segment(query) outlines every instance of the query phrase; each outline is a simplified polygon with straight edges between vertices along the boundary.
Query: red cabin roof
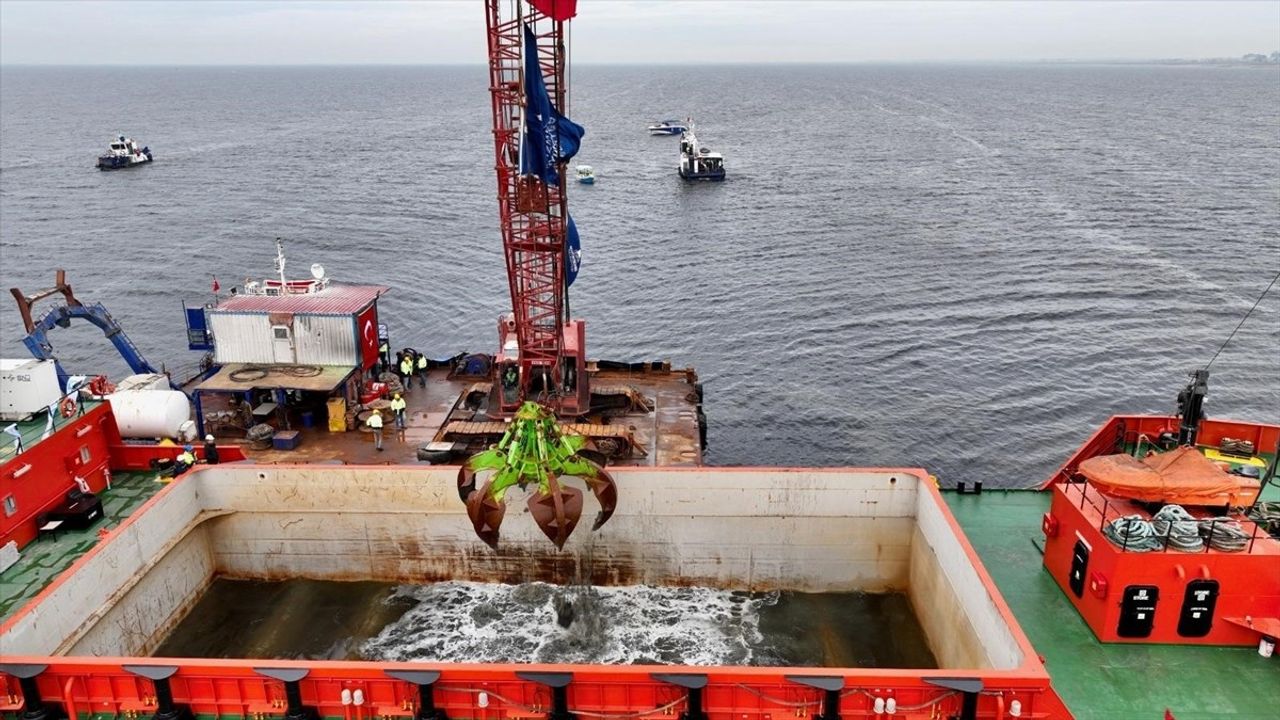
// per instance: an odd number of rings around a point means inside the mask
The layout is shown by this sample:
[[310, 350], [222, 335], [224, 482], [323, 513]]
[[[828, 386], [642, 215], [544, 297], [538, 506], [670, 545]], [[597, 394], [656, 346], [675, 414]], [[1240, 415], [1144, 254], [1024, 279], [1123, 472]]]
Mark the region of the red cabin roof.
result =
[[214, 308], [214, 312], [253, 313], [283, 313], [329, 315], [352, 315], [360, 312], [378, 297], [388, 291], [390, 287], [378, 285], [333, 285], [316, 293], [274, 296], [266, 295], [234, 295], [222, 301]]

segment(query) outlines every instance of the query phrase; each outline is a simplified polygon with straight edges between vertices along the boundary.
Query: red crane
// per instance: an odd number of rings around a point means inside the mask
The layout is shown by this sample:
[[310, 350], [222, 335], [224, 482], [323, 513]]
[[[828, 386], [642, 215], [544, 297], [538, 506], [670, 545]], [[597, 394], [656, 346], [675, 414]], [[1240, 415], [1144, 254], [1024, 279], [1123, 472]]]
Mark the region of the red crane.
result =
[[[566, 111], [567, 20], [574, 15], [576, 0], [531, 0], [528, 8], [522, 0], [485, 0], [499, 214], [513, 313], [500, 319], [494, 386], [502, 414], [513, 414], [525, 399], [541, 402], [560, 415], [578, 415], [587, 412], [590, 397], [585, 369], [585, 328], [581, 320], [569, 320], [566, 275], [569, 221], [564, 159], [557, 159], [558, 182], [546, 183], [536, 174], [521, 174], [521, 159], [526, 98], [525, 59], [534, 53], [550, 101], [561, 115]], [[525, 25], [532, 31], [533, 43], [526, 42]]]

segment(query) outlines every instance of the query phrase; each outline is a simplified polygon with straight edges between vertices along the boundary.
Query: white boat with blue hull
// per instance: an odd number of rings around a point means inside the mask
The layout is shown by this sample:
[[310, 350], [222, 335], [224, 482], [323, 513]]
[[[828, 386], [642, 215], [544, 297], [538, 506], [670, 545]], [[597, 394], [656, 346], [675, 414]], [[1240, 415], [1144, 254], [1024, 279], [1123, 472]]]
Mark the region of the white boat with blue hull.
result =
[[680, 177], [686, 180], [704, 180], [721, 181], [725, 179], [724, 157], [719, 153], [713, 152], [701, 145], [696, 137], [692, 124], [681, 136], [680, 149], [680, 159], [678, 170]]
[[149, 147], [139, 147], [134, 140], [122, 135], [110, 143], [108, 153], [98, 157], [97, 166], [100, 170], [112, 170], [130, 167], [151, 162], [153, 158]]
[[594, 184], [595, 180], [595, 173], [592, 167], [588, 165], [578, 165], [576, 168], [576, 176], [578, 183], [590, 185]]
[[687, 125], [676, 120], [663, 120], [650, 125], [648, 128], [650, 135], [658, 136], [677, 135], [688, 129]]

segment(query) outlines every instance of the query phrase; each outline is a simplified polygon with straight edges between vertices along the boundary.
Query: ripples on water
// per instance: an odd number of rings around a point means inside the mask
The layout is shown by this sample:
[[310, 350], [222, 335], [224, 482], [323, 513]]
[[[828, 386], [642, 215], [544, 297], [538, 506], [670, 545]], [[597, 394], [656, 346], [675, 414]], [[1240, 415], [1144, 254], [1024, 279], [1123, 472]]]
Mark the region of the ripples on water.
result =
[[[571, 115], [589, 129], [580, 160], [597, 168], [598, 185], [572, 188], [571, 208], [583, 235], [584, 267], [573, 294], [573, 312], [588, 319], [590, 354], [613, 359], [667, 359], [696, 366], [706, 381], [712, 463], [925, 465], [944, 478], [1007, 486], [1035, 484], [1111, 413], [1169, 410], [1185, 372], [1206, 361], [1280, 265], [1280, 73], [1274, 68], [1023, 66], [932, 66], [577, 68]], [[66, 267], [81, 297], [105, 302], [153, 362], [186, 365], [180, 300], [203, 301], [213, 273], [224, 284], [270, 272], [274, 236], [288, 237], [293, 270], [321, 261], [338, 279], [386, 283], [395, 289], [381, 304], [395, 341], [440, 355], [493, 349], [495, 318], [509, 304], [500, 253], [484, 68], [4, 69], [0, 89], [0, 282], [29, 289], [48, 285], [55, 267]], [[1280, 298], [1271, 295], [1214, 365], [1209, 413], [1274, 422], [1280, 402]], [[726, 154], [731, 179], [722, 185], [683, 185], [674, 174], [676, 140], [645, 135], [647, 120], [689, 114], [698, 119], [701, 139]], [[71, 368], [125, 371], [95, 330], [59, 331], [55, 346]], [[153, 166], [111, 174], [92, 170], [93, 159], [114, 133], [128, 133], [156, 152]], [[17, 314], [3, 306], [4, 356], [23, 356]]]

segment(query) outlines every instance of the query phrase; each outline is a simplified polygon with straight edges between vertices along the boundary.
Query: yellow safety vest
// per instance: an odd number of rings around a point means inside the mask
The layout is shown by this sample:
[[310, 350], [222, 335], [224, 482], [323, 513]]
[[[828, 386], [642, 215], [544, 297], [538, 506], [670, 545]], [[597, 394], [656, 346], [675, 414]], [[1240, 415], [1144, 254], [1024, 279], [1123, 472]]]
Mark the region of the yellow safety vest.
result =
[[408, 375], [412, 373], [413, 367], [411, 360], [407, 358], [401, 362], [400, 367], [401, 371], [403, 375]]
[[390, 401], [390, 406], [393, 411], [398, 412], [405, 410], [407, 406], [406, 400], [402, 399], [394, 399]]
[[178, 458], [178, 462], [183, 463], [188, 465], [192, 465], [196, 463], [196, 458], [194, 454], [190, 452], [182, 452]]
[[417, 365], [418, 369], [427, 369], [428, 362], [424, 355], [418, 357]]
[[377, 429], [381, 429], [383, 426], [383, 422], [380, 414], [374, 413], [367, 418], [366, 423], [370, 428]]

